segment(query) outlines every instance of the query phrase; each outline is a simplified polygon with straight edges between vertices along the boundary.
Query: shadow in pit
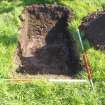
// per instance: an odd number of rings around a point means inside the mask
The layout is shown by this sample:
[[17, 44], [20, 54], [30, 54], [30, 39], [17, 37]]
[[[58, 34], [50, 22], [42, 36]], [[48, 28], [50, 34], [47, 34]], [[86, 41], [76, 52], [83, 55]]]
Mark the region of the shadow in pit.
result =
[[[67, 22], [66, 18], [64, 17], [62, 17], [56, 24], [47, 34], [45, 39], [46, 45], [41, 48], [34, 51], [32, 53], [33, 56], [31, 57], [26, 57], [20, 56], [21, 62], [22, 62], [22, 66], [20, 66], [17, 70], [18, 73], [24, 73], [33, 75], [36, 74], [47, 74], [64, 75], [72, 75], [72, 76], [77, 74], [81, 69], [80, 60], [79, 51], [77, 49], [76, 43], [74, 39], [73, 38], [72, 34], [68, 31]], [[19, 54], [21, 53], [23, 52], [19, 52]]]

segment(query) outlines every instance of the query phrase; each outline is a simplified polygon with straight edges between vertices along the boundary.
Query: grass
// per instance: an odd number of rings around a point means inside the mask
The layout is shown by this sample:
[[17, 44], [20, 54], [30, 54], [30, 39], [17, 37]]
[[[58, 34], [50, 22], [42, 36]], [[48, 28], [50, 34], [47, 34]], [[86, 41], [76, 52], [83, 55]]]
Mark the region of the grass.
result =
[[68, 84], [57, 84], [49, 83], [45, 81], [36, 81], [32, 83], [21, 84], [23, 83], [17, 84], [1, 83], [0, 86], [0, 104], [3, 105], [104, 105], [105, 103], [105, 99], [104, 95], [105, 89], [104, 90], [105, 82], [98, 83], [95, 83], [95, 87], [97, 87], [97, 89], [93, 92], [89, 90], [89, 85], [84, 84], [76, 84], [72, 85]]
[[[86, 47], [90, 62], [93, 71], [95, 91], [91, 92], [89, 89], [89, 85], [85, 84], [76, 84], [72, 85], [68, 84], [55, 84], [49, 83], [45, 81], [41, 81], [41, 80], [30, 83], [23, 83], [15, 84], [1, 81], [0, 84], [0, 105], [52, 105], [105, 105], [105, 94], [104, 96], [105, 90], [105, 81], [104, 83], [105, 75], [105, 62], [105, 54], [97, 50], [97, 51], [92, 48], [89, 44], [87, 40], [85, 38], [84, 43], [85, 47]], [[83, 17], [97, 10], [98, 9], [102, 9], [102, 7], [105, 3], [105, 0], [53, 0], [1, 0], [0, 3], [0, 78], [9, 78], [10, 76], [10, 71], [12, 70], [13, 66], [13, 58], [17, 44], [18, 30], [20, 23], [18, 16], [20, 15], [22, 10], [25, 5], [29, 5], [35, 3], [49, 3], [51, 4], [57, 2], [60, 4], [67, 6], [67, 7], [72, 9], [74, 13], [74, 17], [71, 23], [70, 24], [70, 29], [72, 32], [77, 43], [79, 43], [77, 38], [76, 31], [77, 27], [79, 26], [81, 22]], [[86, 77], [86, 73], [83, 72], [82, 74], [85, 79]]]

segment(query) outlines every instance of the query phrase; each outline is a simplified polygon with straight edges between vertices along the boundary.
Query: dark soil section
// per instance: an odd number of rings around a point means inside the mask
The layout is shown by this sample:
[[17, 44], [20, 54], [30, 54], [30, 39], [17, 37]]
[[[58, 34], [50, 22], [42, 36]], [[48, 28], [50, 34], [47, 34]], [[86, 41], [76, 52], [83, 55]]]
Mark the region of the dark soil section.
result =
[[84, 18], [83, 17], [83, 22], [81, 23], [80, 30], [85, 33], [86, 38], [88, 38], [88, 39], [93, 45], [96, 49], [105, 50], [105, 10], [101, 11], [99, 11], [92, 14]]
[[79, 54], [77, 51], [76, 43], [75, 42], [73, 38], [71, 33], [68, 30], [68, 26], [67, 22], [71, 19], [72, 14], [67, 8], [60, 6], [40, 5], [31, 5], [33, 6], [28, 6], [23, 12], [23, 13], [20, 18], [22, 23], [22, 25], [20, 31], [19, 44], [17, 50], [17, 56], [18, 56], [20, 60], [17, 60], [19, 67], [19, 68], [18, 72], [32, 74], [54, 74], [61, 75], [59, 74], [68, 75], [73, 74], [79, 71], [80, 69], [80, 65]]

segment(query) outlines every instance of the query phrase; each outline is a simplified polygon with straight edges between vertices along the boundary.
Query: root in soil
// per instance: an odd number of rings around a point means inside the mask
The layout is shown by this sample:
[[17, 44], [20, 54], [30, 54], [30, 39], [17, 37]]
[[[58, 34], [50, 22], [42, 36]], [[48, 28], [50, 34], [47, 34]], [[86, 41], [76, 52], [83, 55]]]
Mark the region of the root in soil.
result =
[[67, 75], [74, 74], [80, 70], [80, 64], [79, 53], [78, 53], [75, 41], [73, 38], [72, 34], [69, 32], [68, 27], [68, 21], [71, 20], [72, 14], [73, 13], [66, 8], [61, 6], [41, 5], [32, 5], [25, 8], [21, 16], [20, 15], [21, 23], [22, 23], [21, 26], [19, 38], [18, 49], [17, 47], [16, 56], [19, 58], [15, 60], [19, 66], [17, 73], [18, 72], [30, 74], [49, 74], [62, 75], [60, 74]]

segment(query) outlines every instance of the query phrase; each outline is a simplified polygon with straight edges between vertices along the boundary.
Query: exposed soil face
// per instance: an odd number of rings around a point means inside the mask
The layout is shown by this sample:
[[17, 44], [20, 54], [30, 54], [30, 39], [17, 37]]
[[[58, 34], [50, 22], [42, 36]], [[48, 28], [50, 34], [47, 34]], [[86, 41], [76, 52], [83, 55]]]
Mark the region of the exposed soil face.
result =
[[72, 15], [70, 11], [66, 8], [60, 6], [40, 5], [31, 5], [33, 6], [28, 6], [23, 12], [23, 13], [20, 18], [21, 18], [22, 25], [20, 31], [19, 44], [17, 50], [17, 54], [18, 58], [17, 62], [19, 66], [19, 71], [17, 72], [32, 74], [54, 74], [58, 75], [62, 74], [65, 75], [69, 75], [75, 73], [80, 70], [80, 65], [79, 54], [77, 51], [76, 44], [73, 38], [71, 33], [68, 30], [68, 25], [67, 23], [69, 19], [70, 21]]
[[105, 10], [103, 11], [97, 12], [90, 15], [84, 18], [82, 23], [80, 27], [80, 30], [84, 32], [86, 37], [86, 39], [87, 37], [89, 41], [93, 44], [95, 48], [97, 48], [101, 50], [105, 50]]

